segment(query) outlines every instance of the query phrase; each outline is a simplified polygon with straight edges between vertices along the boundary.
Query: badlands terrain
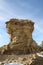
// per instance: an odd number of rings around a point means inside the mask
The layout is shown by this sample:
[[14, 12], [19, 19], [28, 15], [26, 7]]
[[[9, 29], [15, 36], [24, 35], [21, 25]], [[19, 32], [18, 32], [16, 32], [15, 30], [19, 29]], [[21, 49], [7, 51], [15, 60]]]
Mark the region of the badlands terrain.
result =
[[19, 63], [25, 65], [43, 65], [43, 57], [40, 56], [40, 54], [43, 55], [43, 49], [40, 45], [39, 47], [34, 39], [33, 41], [32, 34], [34, 31], [34, 22], [30, 20], [24, 20], [20, 19], [22, 20], [14, 19], [10, 19], [10, 20], [6, 22], [6, 27], [8, 35], [9, 33], [10, 41], [8, 45], [4, 45], [4, 46], [0, 48], [0, 65], [4, 65], [6, 63]]

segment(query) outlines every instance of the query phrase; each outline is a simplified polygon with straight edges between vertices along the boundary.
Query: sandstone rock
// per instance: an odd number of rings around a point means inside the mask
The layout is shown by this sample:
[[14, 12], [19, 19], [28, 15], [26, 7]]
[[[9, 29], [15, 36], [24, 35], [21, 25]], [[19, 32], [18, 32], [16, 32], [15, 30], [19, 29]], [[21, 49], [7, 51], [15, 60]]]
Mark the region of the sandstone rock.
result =
[[36, 59], [29, 65], [43, 65], [43, 57], [37, 56], [36, 55]]
[[0, 55], [0, 62], [5, 64], [6, 62], [6, 64], [9, 63], [17, 63], [25, 65], [25, 64], [28, 65], [29, 63], [29, 65], [34, 61], [32, 60], [36, 58], [34, 58], [35, 54], [30, 54], [28, 55]]
[[[7, 31], [10, 37], [10, 43], [6, 46], [4, 46], [2, 50], [3, 52], [2, 52], [2, 54], [29, 54], [29, 53], [35, 53], [36, 52], [39, 51], [39, 47], [36, 42], [32, 39], [32, 33], [34, 29], [34, 22], [32, 22], [31, 20], [18, 20], [18, 19], [12, 19], [6, 22], [6, 28], [7, 28]], [[3, 51], [4, 50], [4, 51]]]

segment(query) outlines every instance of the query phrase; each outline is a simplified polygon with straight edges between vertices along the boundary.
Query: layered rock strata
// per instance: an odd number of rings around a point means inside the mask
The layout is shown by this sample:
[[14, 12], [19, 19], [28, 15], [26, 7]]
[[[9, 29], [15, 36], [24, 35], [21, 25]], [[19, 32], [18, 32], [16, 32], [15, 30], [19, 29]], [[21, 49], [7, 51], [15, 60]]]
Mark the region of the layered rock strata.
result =
[[[40, 50], [39, 49], [39, 48], [35, 41], [32, 39], [32, 35], [34, 28], [34, 22], [33, 22], [30, 20], [20, 20], [16, 19], [12, 19], [8, 21], [7, 20], [6, 25], [7, 31], [10, 37], [10, 43], [6, 46], [3, 47], [4, 51], [2, 51], [2, 54], [25, 54], [34, 53]], [[5, 47], [6, 47], [6, 48], [5, 49]]]

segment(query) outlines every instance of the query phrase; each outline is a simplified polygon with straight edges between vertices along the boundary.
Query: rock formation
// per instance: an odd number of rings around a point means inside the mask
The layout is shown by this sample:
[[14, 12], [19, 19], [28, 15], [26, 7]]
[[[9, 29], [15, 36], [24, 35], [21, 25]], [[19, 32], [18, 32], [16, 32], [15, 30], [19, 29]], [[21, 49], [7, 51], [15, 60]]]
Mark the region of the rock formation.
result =
[[[34, 54], [30, 54], [28, 55], [0, 55], [0, 65], [4, 64], [2, 65], [6, 64], [6, 65], [10, 63], [16, 63], [24, 65], [30, 65], [33, 61], [34, 60], [36, 59], [36, 55]], [[11, 64], [14, 65], [16, 64]]]
[[35, 41], [32, 39], [32, 33], [34, 29], [34, 22], [33, 22], [30, 20], [20, 20], [16, 19], [12, 19], [8, 21], [7, 20], [6, 25], [7, 31], [10, 37], [10, 43], [6, 46], [3, 47], [4, 50], [2, 54], [23, 54], [34, 53], [40, 50], [39, 49], [39, 48]]
[[43, 49], [43, 40], [40, 45]]
[[37, 54], [35, 60], [29, 65], [43, 65], [43, 57], [39, 56], [37, 56]]
[[[40, 46], [39, 47], [35, 41], [34, 39], [33, 41], [32, 34], [34, 30], [34, 22], [33, 22], [30, 20], [20, 20], [16, 19], [12, 19], [6, 22], [7, 33], [8, 33], [10, 37], [10, 41], [8, 45], [4, 45], [4, 46], [0, 48], [0, 65], [4, 65], [6, 63], [15, 63], [13, 62], [20, 63], [26, 65], [43, 65], [43, 58], [42, 58], [38, 56], [37, 57], [37, 52], [41, 51], [42, 50]], [[43, 54], [43, 52], [39, 53], [42, 54]], [[20, 56], [20, 54], [21, 54], [21, 55]], [[25, 54], [26, 54], [26, 55], [25, 56]]]
[[40, 45], [39, 45], [42, 52], [43, 50], [43, 40]]

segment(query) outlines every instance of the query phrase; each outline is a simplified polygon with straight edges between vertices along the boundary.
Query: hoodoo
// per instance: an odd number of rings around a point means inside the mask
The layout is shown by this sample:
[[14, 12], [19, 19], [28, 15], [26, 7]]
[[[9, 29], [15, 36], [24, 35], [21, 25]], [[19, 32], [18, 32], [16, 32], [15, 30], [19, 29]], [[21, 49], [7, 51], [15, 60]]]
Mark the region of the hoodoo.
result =
[[[10, 42], [7, 46], [7, 49], [4, 49], [3, 55], [4, 54], [24, 54], [33, 53], [39, 51], [39, 48], [35, 41], [32, 39], [32, 33], [34, 29], [34, 22], [33, 22], [30, 20], [22, 20], [14, 19], [10, 19], [10, 20], [6, 22], [6, 25], [7, 31], [10, 37]], [[6, 46], [5, 45], [5, 47], [6, 47]]]

